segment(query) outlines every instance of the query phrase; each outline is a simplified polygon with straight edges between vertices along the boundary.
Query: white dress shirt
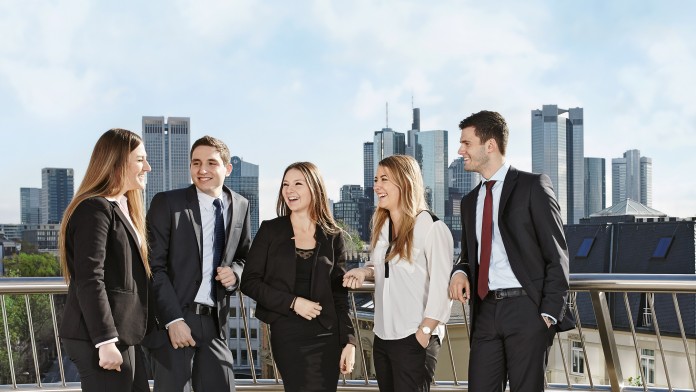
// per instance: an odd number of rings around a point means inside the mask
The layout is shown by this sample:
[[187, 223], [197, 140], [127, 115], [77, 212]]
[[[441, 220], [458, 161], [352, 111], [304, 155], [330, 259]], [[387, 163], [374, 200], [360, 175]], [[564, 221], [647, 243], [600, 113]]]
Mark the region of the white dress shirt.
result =
[[[485, 179], [479, 190], [477, 201], [476, 220], [476, 233], [477, 243], [481, 243], [481, 234], [483, 211], [487, 188], [484, 183], [492, 180], [496, 181], [492, 188], [493, 204], [492, 218], [493, 226], [488, 286], [490, 290], [513, 288], [518, 288], [522, 286], [513, 273], [503, 242], [500, 232], [498, 221], [500, 200], [505, 178], [509, 169], [510, 165], [506, 163], [489, 179]], [[479, 245], [478, 252], [478, 259], [480, 264], [480, 254], [481, 248]]]
[[[213, 203], [215, 199], [197, 189], [197, 195], [200, 207], [201, 217], [201, 227], [203, 243], [202, 262], [201, 270], [202, 274], [201, 284], [194, 300], [197, 303], [210, 306], [216, 306], [211, 296], [211, 279], [217, 271], [213, 271], [214, 240], [215, 232], [215, 207]], [[222, 213], [225, 227], [227, 227], [228, 216], [228, 212], [231, 201], [229, 196], [223, 191], [218, 198], [222, 200]]]
[[[489, 273], [489, 279], [488, 286], [490, 290], [513, 288], [521, 288], [522, 286], [512, 270], [500, 231], [498, 221], [501, 196], [505, 178], [511, 165], [504, 163], [495, 174], [488, 179], [484, 178], [477, 197], [476, 218], [476, 233], [477, 243], [481, 243], [481, 234], [484, 204], [487, 188], [485, 182], [493, 180], [496, 181], [492, 188], [493, 204], [492, 219], [493, 227]], [[555, 318], [543, 312], [542, 316], [549, 316], [553, 325], [557, 322]], [[480, 264], [480, 254], [481, 248], [479, 245], [478, 252], [478, 259]]]
[[415, 333], [425, 317], [439, 321], [438, 327], [433, 330], [434, 335], [444, 336], [444, 324], [449, 320], [452, 301], [448, 297], [449, 277], [453, 261], [453, 236], [443, 221], [433, 221], [429, 213], [424, 211], [418, 215], [413, 235], [412, 263], [397, 256], [389, 261], [389, 278], [385, 278], [385, 254], [389, 245], [389, 231], [390, 219], [386, 221], [381, 230], [378, 241], [371, 254], [371, 261], [366, 264], [374, 268], [375, 294], [374, 333], [383, 340], [394, 340], [403, 338]]

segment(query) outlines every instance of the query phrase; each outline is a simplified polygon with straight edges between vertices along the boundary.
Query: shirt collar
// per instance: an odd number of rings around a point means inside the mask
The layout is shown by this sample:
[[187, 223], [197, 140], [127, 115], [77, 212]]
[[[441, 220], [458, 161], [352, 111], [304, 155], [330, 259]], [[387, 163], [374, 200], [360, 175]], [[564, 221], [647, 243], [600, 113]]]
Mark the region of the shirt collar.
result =
[[504, 182], [504, 180], [510, 167], [510, 166], [506, 161], [493, 175], [490, 179], [486, 180], [487, 179], [484, 179], [484, 183], [487, 181], [496, 181], [496, 183], [500, 183]]
[[[201, 207], [207, 209], [205, 210], [210, 210], [214, 208], [213, 203], [216, 198], [213, 197], [203, 192], [196, 188], [198, 200]], [[229, 205], [229, 195], [223, 190], [221, 194], [218, 198], [222, 200], [223, 210]]]

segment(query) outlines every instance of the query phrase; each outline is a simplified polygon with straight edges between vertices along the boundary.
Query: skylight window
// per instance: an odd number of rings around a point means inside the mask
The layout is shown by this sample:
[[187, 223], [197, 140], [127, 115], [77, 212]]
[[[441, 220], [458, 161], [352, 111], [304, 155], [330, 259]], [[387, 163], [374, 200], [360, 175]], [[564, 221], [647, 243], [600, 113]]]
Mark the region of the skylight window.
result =
[[576, 255], [576, 257], [583, 258], [584, 258], [588, 257], [589, 253], [590, 252], [594, 242], [595, 238], [584, 238], [582, 243], [580, 246]]
[[673, 238], [674, 237], [661, 237], [652, 256], [654, 258], [665, 258], [670, 249]]

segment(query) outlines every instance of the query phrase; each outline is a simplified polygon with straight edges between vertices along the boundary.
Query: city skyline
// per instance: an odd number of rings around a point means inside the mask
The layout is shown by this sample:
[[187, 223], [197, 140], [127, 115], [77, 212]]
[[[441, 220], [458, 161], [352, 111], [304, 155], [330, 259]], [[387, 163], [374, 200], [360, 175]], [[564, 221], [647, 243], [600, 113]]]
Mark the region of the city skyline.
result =
[[[639, 5], [626, 1], [559, 5], [550, 1], [501, 4], [390, 2], [359, 1], [354, 3], [304, 2], [298, 4], [207, 1], [197, 3], [185, 1], [105, 4], [69, 0], [60, 4], [7, 2], [0, 5], [0, 33], [9, 38], [0, 42], [0, 103], [3, 108], [2, 157], [22, 170], [4, 170], [0, 177], [0, 223], [20, 223], [20, 188], [39, 188], [41, 167], [74, 167], [75, 189], [80, 184], [94, 143], [107, 128], [122, 127], [141, 133], [141, 117], [151, 115], [191, 117], [191, 140], [209, 133], [224, 140], [234, 155], [259, 165], [260, 220], [271, 218], [283, 170], [292, 161], [311, 160], [322, 170], [331, 199], [338, 201], [342, 184], [363, 184], [363, 143], [373, 139], [374, 132], [388, 127], [403, 133], [412, 128], [412, 106], [422, 109], [421, 128], [448, 130], [448, 163], [457, 158], [459, 120], [483, 108], [501, 112], [511, 127], [508, 162], [524, 171], [532, 169], [529, 111], [548, 103], [584, 109], [585, 156], [611, 160], [634, 148], [653, 159], [653, 207], [672, 216], [696, 216], [696, 189], [680, 172], [696, 165], [693, 136], [696, 111], [690, 104], [696, 92], [684, 87], [695, 83], [696, 52], [690, 43], [696, 38], [696, 29], [689, 17], [696, 9], [696, 3], [673, 1]], [[607, 207], [613, 196], [607, 185]], [[384, 103], [389, 102], [388, 125]]]

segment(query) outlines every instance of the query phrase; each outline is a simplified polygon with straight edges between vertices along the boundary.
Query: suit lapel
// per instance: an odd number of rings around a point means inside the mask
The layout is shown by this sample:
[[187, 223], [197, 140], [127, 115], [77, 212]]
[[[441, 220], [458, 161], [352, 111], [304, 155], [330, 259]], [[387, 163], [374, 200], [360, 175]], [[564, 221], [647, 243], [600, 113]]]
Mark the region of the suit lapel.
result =
[[482, 182], [463, 198], [461, 208], [461, 213], [464, 218], [463, 227], [466, 228], [466, 238], [463, 238], [463, 244], [466, 243], [466, 253], [467, 261], [474, 283], [476, 280], [478, 265], [478, 244], [476, 236], [476, 211], [478, 195]]
[[[128, 233], [136, 246], [138, 246], [139, 242], [138, 238], [133, 227], [121, 209], [116, 202], [110, 202], [112, 205], [115, 212], [118, 217], [122, 222], [124, 227], [126, 228]], [[139, 258], [141, 258], [140, 251], [133, 253], [137, 253]]]
[[202, 230], [200, 206], [197, 195], [195, 185], [193, 185], [188, 188], [186, 193], [187, 205], [186, 212], [191, 222], [199, 252], [199, 257], [201, 261], [203, 257], [202, 253]]
[[228, 218], [227, 233], [225, 251], [223, 255], [223, 260], [226, 261], [231, 262], [236, 251], [236, 247], [239, 242], [242, 230], [233, 230], [237, 225], [236, 219], [242, 219], [241, 225], [243, 225], [243, 219], [245, 218], [245, 214], [243, 210], [243, 204], [236, 193], [232, 192], [225, 186], [222, 191], [227, 193], [231, 200], [231, 204], [229, 209], [230, 213], [229, 220]]
[[510, 166], [504, 180], [503, 187], [499, 204], [498, 215], [498, 219], [499, 225], [503, 221], [502, 217], [506, 207], [506, 205], [517, 183], [518, 175], [518, 171], [514, 167]]

